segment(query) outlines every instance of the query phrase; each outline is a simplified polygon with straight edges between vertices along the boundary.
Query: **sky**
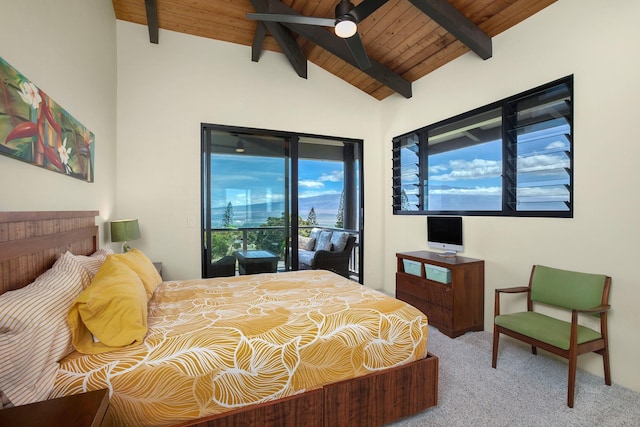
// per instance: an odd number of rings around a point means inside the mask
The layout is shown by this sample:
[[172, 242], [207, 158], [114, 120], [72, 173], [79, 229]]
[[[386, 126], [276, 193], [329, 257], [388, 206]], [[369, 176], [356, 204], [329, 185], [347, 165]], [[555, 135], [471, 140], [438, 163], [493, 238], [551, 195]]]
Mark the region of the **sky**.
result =
[[[428, 205], [429, 210], [501, 210], [502, 198], [502, 140], [495, 140], [429, 156], [428, 183], [429, 192]], [[557, 200], [566, 200], [568, 191], [564, 186], [568, 181], [568, 176], [564, 170], [570, 166], [570, 159], [563, 153], [570, 150], [570, 144], [565, 134], [569, 132], [568, 125], [551, 126], [547, 121], [544, 129], [529, 129], [525, 136], [519, 137], [517, 166], [518, 170], [518, 194], [521, 201], [528, 200], [534, 202], [526, 204], [530, 209], [558, 208]], [[418, 161], [417, 155], [405, 147], [402, 154], [404, 164], [409, 164], [408, 169], [416, 169], [411, 165]], [[413, 183], [417, 182], [416, 178], [409, 176], [407, 182]], [[417, 197], [410, 197], [410, 203], [416, 203]], [[409, 185], [404, 189], [415, 189], [415, 186]], [[540, 203], [546, 200], [550, 203]]]
[[[222, 155], [218, 154], [212, 157], [212, 222], [214, 226], [222, 222], [222, 216], [228, 204], [232, 204], [233, 210], [234, 226], [259, 225], [269, 216], [279, 217], [284, 210], [285, 184], [284, 159], [280, 158], [239, 155]], [[312, 207], [320, 224], [334, 226], [343, 187], [343, 163], [335, 161], [299, 160], [299, 179], [298, 183], [300, 216], [306, 219]]]
[[[225, 206], [230, 202], [235, 206], [283, 201], [285, 192], [284, 165], [284, 159], [237, 155], [217, 155], [212, 158], [212, 207], [220, 207]], [[306, 198], [330, 194], [341, 195], [343, 184], [343, 162], [299, 160], [299, 198]]]

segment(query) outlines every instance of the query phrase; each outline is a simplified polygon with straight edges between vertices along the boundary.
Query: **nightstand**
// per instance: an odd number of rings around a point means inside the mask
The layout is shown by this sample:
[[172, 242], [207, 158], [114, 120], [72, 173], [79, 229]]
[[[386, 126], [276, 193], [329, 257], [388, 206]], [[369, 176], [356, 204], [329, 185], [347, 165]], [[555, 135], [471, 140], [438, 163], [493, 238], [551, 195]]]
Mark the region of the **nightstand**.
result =
[[108, 426], [110, 422], [109, 409], [109, 390], [103, 389], [25, 405], [0, 410], [0, 426], [38, 427], [89, 427]]
[[153, 264], [156, 269], [161, 277], [162, 279], [162, 273], [163, 263], [161, 262], [153, 262]]

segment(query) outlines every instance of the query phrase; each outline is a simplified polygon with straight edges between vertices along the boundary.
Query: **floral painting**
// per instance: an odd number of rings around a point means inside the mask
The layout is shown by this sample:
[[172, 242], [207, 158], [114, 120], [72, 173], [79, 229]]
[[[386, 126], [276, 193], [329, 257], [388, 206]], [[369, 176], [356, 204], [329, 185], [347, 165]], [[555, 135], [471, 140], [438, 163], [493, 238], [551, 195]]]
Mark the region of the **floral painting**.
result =
[[0, 153], [32, 164], [89, 182], [94, 181], [94, 135], [46, 94], [0, 57]]

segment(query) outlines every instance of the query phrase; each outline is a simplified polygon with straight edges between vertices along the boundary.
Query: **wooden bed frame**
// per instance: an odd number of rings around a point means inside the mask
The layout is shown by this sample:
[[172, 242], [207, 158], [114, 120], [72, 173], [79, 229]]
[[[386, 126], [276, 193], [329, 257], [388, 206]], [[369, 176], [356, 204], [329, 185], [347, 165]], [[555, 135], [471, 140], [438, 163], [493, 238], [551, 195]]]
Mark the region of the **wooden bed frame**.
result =
[[[378, 426], [389, 423], [437, 405], [438, 385], [438, 358], [429, 353], [426, 358], [403, 366], [328, 385], [322, 388], [285, 398], [179, 424], [175, 426], [211, 427], [244, 425], [321, 427], [352, 426]], [[94, 224], [98, 211], [50, 211], [46, 212], [0, 212], [0, 294], [27, 285], [53, 264], [58, 254], [68, 251], [78, 254], [87, 255], [98, 249], [98, 227]]]

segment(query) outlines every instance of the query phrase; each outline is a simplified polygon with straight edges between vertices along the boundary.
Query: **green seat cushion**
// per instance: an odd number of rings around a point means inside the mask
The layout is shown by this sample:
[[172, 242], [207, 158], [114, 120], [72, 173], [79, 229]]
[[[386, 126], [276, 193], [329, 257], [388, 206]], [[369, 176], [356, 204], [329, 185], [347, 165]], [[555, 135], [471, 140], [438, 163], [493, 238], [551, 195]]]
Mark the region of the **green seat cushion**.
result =
[[[500, 315], [495, 318], [495, 324], [505, 328], [565, 350], [569, 350], [570, 332], [571, 326], [570, 322], [561, 320], [536, 312], [521, 312], [515, 313]], [[580, 325], [578, 327], [578, 344], [580, 344], [602, 338], [601, 334], [593, 329]]]

